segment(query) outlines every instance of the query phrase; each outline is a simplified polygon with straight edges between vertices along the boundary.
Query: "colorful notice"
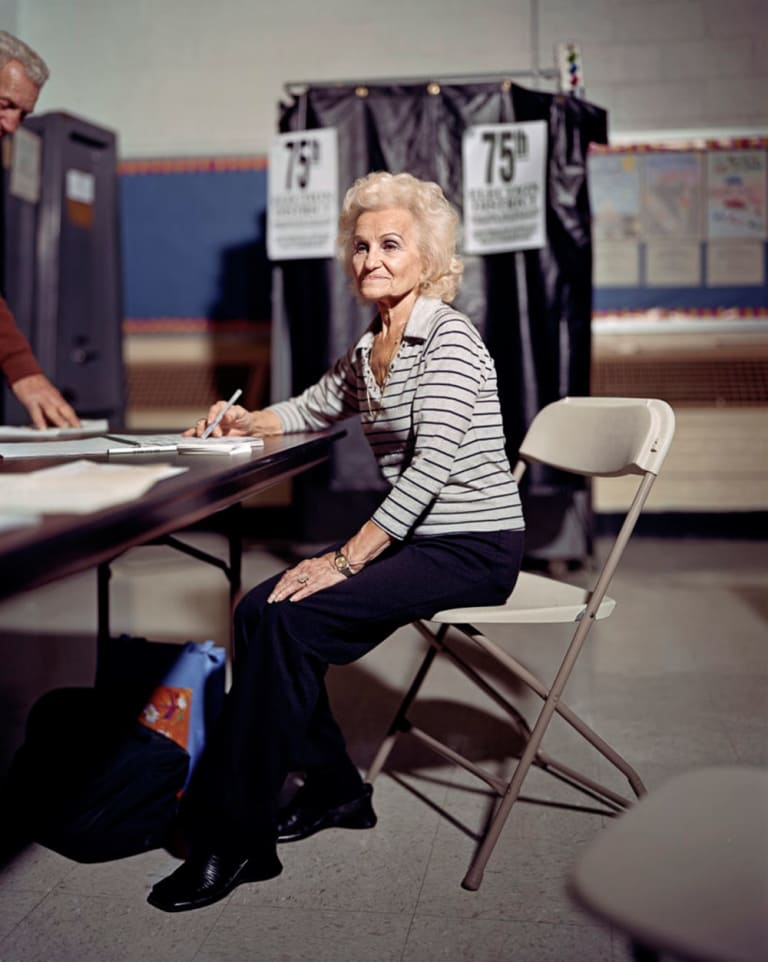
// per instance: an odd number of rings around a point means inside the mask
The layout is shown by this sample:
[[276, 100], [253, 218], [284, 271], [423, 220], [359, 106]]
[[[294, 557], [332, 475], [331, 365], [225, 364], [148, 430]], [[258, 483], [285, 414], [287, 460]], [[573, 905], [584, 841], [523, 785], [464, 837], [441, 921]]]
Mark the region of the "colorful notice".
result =
[[541, 248], [546, 244], [545, 211], [546, 200], [545, 177], [547, 130], [545, 121], [474, 126], [466, 129], [463, 138], [464, 251], [468, 254], [487, 254]]
[[607, 154], [593, 153], [588, 158], [588, 177], [594, 241], [610, 241], [638, 239], [640, 232], [640, 202], [641, 194], [639, 158], [631, 153]]
[[267, 249], [269, 258], [273, 260], [326, 258], [334, 257], [339, 209], [338, 194], [338, 137], [334, 128], [282, 133], [273, 142], [270, 154], [268, 178]]
[[682, 152], [672, 151], [645, 155], [644, 160], [644, 181], [642, 213], [643, 223], [643, 234], [645, 238], [700, 238], [702, 233], [702, 167], [700, 155], [694, 152]]
[[763, 239], [767, 236], [766, 199], [766, 152], [753, 150], [723, 150], [710, 152], [707, 159], [707, 234], [710, 239]]

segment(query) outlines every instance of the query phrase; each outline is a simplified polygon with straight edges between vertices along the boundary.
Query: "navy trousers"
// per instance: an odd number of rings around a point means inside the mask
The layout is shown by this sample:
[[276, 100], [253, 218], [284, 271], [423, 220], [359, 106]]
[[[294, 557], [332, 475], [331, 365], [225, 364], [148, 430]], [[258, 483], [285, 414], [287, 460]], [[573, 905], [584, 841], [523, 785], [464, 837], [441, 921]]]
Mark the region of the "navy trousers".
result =
[[255, 854], [274, 844], [276, 806], [288, 772], [320, 770], [333, 774], [327, 791], [345, 792], [351, 779], [360, 780], [347, 754], [344, 739], [330, 711], [324, 677], [329, 665], [349, 664], [369, 652], [398, 628], [446, 608], [503, 603], [515, 584], [522, 556], [523, 531], [510, 531], [421, 538], [395, 543], [355, 576], [298, 602], [266, 603], [278, 575], [259, 585], [245, 596], [235, 611], [235, 666], [233, 683], [220, 721], [182, 801], [182, 822], [193, 847]]

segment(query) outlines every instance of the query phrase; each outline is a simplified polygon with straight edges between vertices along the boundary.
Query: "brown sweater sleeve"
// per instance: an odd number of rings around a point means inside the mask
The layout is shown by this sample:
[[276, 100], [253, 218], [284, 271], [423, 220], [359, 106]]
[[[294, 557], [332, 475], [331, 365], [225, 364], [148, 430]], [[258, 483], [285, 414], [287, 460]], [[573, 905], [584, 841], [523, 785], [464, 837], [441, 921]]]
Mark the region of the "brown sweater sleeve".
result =
[[27, 376], [43, 372], [35, 357], [28, 341], [19, 329], [13, 316], [4, 299], [0, 296], [0, 369], [11, 384]]

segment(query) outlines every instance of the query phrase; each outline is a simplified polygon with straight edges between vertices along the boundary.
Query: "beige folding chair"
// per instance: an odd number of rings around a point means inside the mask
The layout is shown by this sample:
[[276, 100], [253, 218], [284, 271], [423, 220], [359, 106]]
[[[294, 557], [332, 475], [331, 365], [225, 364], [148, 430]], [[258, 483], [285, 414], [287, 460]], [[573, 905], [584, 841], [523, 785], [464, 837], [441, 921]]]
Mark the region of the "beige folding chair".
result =
[[580, 857], [569, 878], [571, 892], [583, 907], [630, 938], [634, 962], [659, 962], [662, 957], [707, 962], [766, 962], [768, 950], [768, 770], [755, 766], [733, 765], [694, 769], [678, 775], [648, 792], [635, 807], [599, 834]]
[[[646, 791], [636, 771], [560, 699], [594, 620], [608, 617], [616, 603], [605, 594], [671, 443], [674, 431], [674, 414], [667, 403], [655, 399], [570, 397], [550, 404], [536, 415], [522, 443], [514, 474], [519, 482], [528, 464], [537, 463], [587, 477], [639, 476], [639, 483], [623, 522], [591, 589], [586, 589], [523, 571], [505, 605], [444, 610], [416, 626], [431, 645], [367, 774], [370, 783], [379, 775], [398, 736], [406, 732], [445, 758], [457, 764], [487, 783], [501, 798], [461, 885], [468, 890], [479, 889], [485, 868], [531, 765], [547, 770], [607, 805], [612, 814], [627, 808], [632, 801], [545, 754], [539, 746], [556, 712], [627, 778], [636, 798]], [[517, 730], [524, 724], [526, 743], [510, 781], [497, 777], [410, 722], [407, 716], [437, 654], [442, 654], [510, 715]], [[574, 622], [576, 629], [551, 684], [545, 684], [498, 644], [486, 637], [475, 625], [547, 624]], [[531, 730], [514, 707], [452, 644], [451, 629], [461, 641], [468, 638], [492, 658], [497, 671], [500, 665], [533, 690], [544, 704]]]

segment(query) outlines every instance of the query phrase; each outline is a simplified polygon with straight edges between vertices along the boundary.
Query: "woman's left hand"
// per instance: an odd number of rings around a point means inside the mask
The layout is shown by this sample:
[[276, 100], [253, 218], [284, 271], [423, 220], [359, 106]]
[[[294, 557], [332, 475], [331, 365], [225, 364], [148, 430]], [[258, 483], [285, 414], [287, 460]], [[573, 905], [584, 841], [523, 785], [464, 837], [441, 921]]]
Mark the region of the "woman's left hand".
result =
[[345, 576], [337, 571], [334, 564], [334, 552], [329, 552], [320, 556], [304, 560], [294, 567], [287, 570], [276, 584], [267, 600], [271, 603], [288, 600], [293, 602], [302, 600], [323, 589], [346, 580]]

